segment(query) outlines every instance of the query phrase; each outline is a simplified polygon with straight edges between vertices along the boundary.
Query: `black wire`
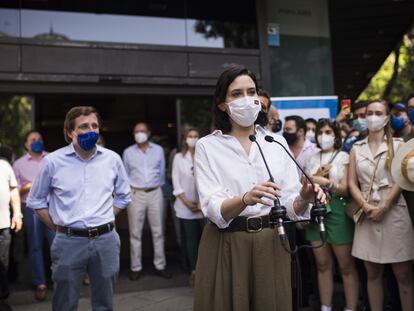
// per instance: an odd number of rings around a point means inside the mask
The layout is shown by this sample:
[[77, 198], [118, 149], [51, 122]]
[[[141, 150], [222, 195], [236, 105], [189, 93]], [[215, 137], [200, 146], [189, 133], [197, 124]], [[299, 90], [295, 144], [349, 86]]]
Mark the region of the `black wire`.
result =
[[302, 300], [302, 294], [303, 296], [302, 287], [302, 279], [301, 270], [300, 259], [297, 251], [294, 255], [296, 259], [296, 279], [297, 285], [296, 290], [297, 292], [296, 297], [297, 295], [297, 300], [296, 307], [297, 305], [297, 310], [300, 311], [303, 309]]

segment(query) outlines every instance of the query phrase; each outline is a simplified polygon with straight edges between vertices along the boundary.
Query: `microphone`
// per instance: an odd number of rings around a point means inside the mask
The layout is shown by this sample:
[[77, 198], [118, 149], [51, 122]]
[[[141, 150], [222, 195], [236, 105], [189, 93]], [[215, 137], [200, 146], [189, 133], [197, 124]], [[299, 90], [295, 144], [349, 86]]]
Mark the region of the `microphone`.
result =
[[[286, 216], [286, 208], [283, 206], [281, 206], [279, 198], [276, 195], [276, 199], [274, 201], [274, 205], [271, 209], [269, 216], [269, 222], [272, 229], [276, 225], [279, 237], [284, 246], [287, 241], [287, 236], [283, 224], [283, 220]], [[259, 144], [256, 139], [255, 135], [249, 135], [249, 139], [257, 145], [264, 163], [269, 176], [271, 182], [274, 182], [274, 179], [268, 166], [267, 162], [265, 158], [262, 150]]]
[[[315, 191], [314, 198], [314, 203], [311, 210], [311, 217], [319, 226], [319, 230], [322, 242], [326, 242], [326, 229], [324, 224], [324, 220], [326, 213], [326, 209], [324, 205], [317, 199], [317, 195]], [[295, 164], [300, 170], [305, 177], [311, 184], [314, 189], [315, 185], [309, 176], [305, 172], [297, 162], [290, 152], [287, 150], [283, 144], [276, 140], [270, 135], [266, 135], [265, 138], [266, 141], [272, 143], [272, 142], [276, 143], [282, 147]]]

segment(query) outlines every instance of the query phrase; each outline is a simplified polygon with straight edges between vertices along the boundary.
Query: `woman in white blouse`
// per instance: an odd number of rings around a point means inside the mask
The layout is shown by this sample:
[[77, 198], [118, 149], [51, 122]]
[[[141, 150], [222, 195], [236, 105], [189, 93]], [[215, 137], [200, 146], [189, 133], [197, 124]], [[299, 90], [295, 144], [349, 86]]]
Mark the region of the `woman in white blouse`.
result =
[[[318, 281], [321, 304], [321, 311], [331, 311], [334, 285], [333, 272], [335, 255], [338, 262], [343, 281], [346, 300], [346, 306], [345, 311], [356, 310], [358, 299], [358, 275], [351, 252], [354, 233], [354, 225], [345, 212], [348, 194], [348, 185], [347, 181], [349, 158], [348, 154], [342, 151], [341, 135], [339, 127], [328, 119], [320, 119], [316, 126], [316, 143], [321, 150], [306, 161], [304, 165], [305, 172], [316, 182], [329, 191], [331, 198], [330, 202], [327, 206], [327, 212], [325, 223], [327, 234], [327, 244], [323, 247], [313, 249], [318, 273]], [[315, 246], [320, 244], [320, 238], [318, 226], [314, 224], [309, 224], [306, 229], [306, 238]]]
[[[218, 80], [214, 97], [214, 115], [216, 130], [211, 134], [199, 140], [196, 146], [195, 163], [195, 171], [202, 212], [213, 222], [205, 226], [200, 244], [196, 275], [194, 310], [236, 311], [259, 310], [291, 310], [290, 256], [283, 248], [277, 235], [277, 231], [269, 228], [269, 219], [268, 214], [277, 196], [285, 207], [290, 218], [297, 219], [307, 210], [308, 204], [314, 199], [314, 189], [305, 181], [300, 185], [295, 165], [282, 148], [276, 144], [267, 143], [264, 137], [270, 133], [254, 123], [266, 122], [266, 115], [261, 112], [261, 106], [257, 94], [258, 86], [254, 74], [241, 66], [231, 66], [221, 74]], [[253, 133], [261, 146], [275, 180], [271, 182], [258, 148], [249, 138]], [[289, 148], [283, 137], [274, 134], [273, 138]], [[326, 198], [318, 186], [317, 195], [323, 202]]]
[[177, 218], [179, 218], [183, 229], [185, 240], [185, 248], [192, 272], [190, 279], [190, 285], [193, 285], [195, 273], [195, 266], [197, 261], [197, 257], [199, 242], [205, 222], [203, 214], [199, 208], [198, 197], [194, 175], [194, 163], [195, 145], [199, 137], [199, 133], [197, 129], [189, 127], [183, 132], [181, 152], [177, 153], [174, 158], [172, 172], [173, 194], [176, 198], [174, 205]]

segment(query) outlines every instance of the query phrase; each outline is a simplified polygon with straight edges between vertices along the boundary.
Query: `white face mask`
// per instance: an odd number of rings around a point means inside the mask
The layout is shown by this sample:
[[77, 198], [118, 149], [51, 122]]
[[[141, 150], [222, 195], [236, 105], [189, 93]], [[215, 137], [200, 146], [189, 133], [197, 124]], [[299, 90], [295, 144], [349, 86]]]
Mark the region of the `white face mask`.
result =
[[388, 121], [388, 118], [385, 116], [380, 116], [372, 115], [366, 117], [366, 123], [367, 127], [370, 131], [375, 132], [380, 130], [383, 128], [384, 128]]
[[234, 122], [243, 127], [248, 127], [254, 124], [261, 109], [261, 105], [259, 99], [255, 96], [246, 96], [229, 103], [225, 103], [228, 105], [230, 113], [229, 114], [230, 117]]
[[195, 146], [197, 141], [198, 141], [198, 138], [192, 138], [188, 137], [186, 140], [187, 145], [192, 148], [193, 147]]
[[143, 132], [136, 132], [134, 136], [135, 140], [138, 144], [145, 143], [148, 139], [148, 134]]
[[307, 130], [306, 135], [306, 139], [310, 140], [311, 142], [315, 143], [315, 132], [312, 130]]
[[320, 147], [321, 145], [322, 150], [328, 150], [334, 147], [335, 138], [334, 135], [321, 134], [323, 135], [318, 135], [318, 140]]

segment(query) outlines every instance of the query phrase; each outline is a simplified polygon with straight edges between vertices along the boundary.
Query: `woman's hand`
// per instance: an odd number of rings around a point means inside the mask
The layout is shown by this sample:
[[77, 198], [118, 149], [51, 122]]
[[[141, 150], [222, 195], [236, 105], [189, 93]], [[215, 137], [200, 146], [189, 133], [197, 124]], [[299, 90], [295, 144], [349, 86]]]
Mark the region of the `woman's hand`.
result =
[[320, 176], [315, 176], [315, 174], [312, 178], [312, 181], [317, 184], [323, 187], [329, 186], [331, 183], [331, 182], [328, 178]]
[[364, 202], [361, 206], [365, 214], [369, 217], [369, 216], [373, 211], [377, 209], [377, 206], [371, 204], [366, 202]]
[[371, 210], [368, 216], [369, 219], [375, 222], [379, 222], [382, 220], [389, 209], [389, 205], [382, 201], [381, 201], [378, 206], [374, 206], [376, 207], [372, 209]]
[[191, 210], [193, 212], [197, 212], [198, 210], [198, 206], [196, 202], [189, 201], [183, 194], [179, 196], [179, 198], [187, 208]]
[[273, 206], [273, 202], [276, 198], [281, 196], [280, 188], [274, 183], [270, 181], [266, 181], [268, 182], [264, 182], [256, 184], [250, 191], [245, 194], [242, 198], [243, 203], [247, 205], [254, 205], [258, 203], [269, 206]]
[[316, 192], [316, 197], [322, 204], [326, 204], [327, 203], [326, 198], [326, 196], [324, 192], [319, 185], [319, 184], [315, 183], [315, 190], [312, 185], [313, 184], [310, 184], [305, 176], [302, 176], [302, 187], [300, 191], [300, 195], [302, 199], [308, 202], [314, 202], [315, 194]]

